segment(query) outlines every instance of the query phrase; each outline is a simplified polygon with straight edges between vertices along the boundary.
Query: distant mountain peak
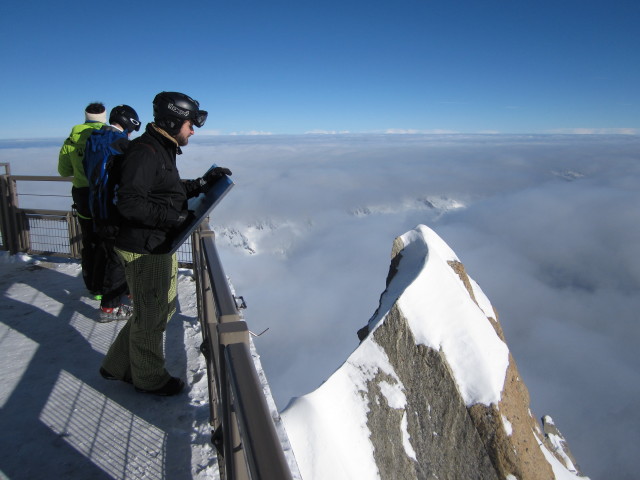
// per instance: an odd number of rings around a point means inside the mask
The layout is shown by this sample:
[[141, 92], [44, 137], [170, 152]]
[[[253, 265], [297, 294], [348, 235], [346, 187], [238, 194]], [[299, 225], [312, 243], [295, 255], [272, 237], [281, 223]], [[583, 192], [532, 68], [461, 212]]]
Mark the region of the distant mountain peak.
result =
[[406, 199], [399, 202], [388, 204], [372, 204], [353, 208], [349, 210], [350, 214], [357, 217], [366, 217], [372, 215], [385, 215], [411, 211], [431, 210], [437, 217], [450, 211], [461, 209], [466, 207], [464, 202], [442, 195], [428, 195]]

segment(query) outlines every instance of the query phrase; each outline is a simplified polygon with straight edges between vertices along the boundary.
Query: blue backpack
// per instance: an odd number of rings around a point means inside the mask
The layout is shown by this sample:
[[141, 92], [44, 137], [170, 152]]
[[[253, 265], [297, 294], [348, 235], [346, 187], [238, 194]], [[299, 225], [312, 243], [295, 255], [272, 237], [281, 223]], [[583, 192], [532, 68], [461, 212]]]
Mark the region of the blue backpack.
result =
[[117, 201], [117, 192], [119, 180], [119, 166], [129, 142], [127, 134], [109, 126], [103, 126], [102, 128], [93, 132], [87, 139], [83, 161], [84, 170], [89, 182], [89, 203], [92, 216], [96, 225], [118, 225], [120, 218], [116, 205]]

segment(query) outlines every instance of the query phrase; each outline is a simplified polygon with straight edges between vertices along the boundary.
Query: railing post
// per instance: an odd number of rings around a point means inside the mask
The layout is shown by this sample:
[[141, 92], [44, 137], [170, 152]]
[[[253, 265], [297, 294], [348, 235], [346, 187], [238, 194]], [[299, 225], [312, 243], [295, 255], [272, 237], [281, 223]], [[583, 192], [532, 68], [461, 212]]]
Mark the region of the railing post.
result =
[[[12, 255], [21, 251], [21, 227], [23, 223], [19, 217], [18, 200], [16, 188], [16, 183], [9, 174], [0, 176], [0, 188], [2, 197], [1, 201], [2, 225], [2, 229], [3, 241]], [[8, 166], [6, 168], [8, 172]]]
[[81, 258], [81, 235], [79, 223], [77, 219], [77, 214], [73, 211], [68, 212], [66, 217], [69, 234], [69, 244], [70, 256], [73, 258]]
[[13, 254], [12, 236], [9, 221], [9, 212], [8, 189], [7, 181], [8, 176], [6, 175], [0, 175], [0, 233], [2, 237], [3, 248]]
[[16, 208], [16, 222], [18, 226], [19, 250], [22, 252], [30, 252], [32, 248], [30, 229], [29, 222], [25, 213], [22, 209]]
[[0, 167], [4, 167], [5, 171], [3, 174], [0, 174], [0, 234], [2, 237], [2, 245], [4, 249], [10, 251], [10, 244], [11, 241], [8, 220], [9, 216], [8, 204], [9, 206], [8, 195], [8, 187], [7, 183], [10, 172], [10, 164], [5, 162], [0, 163]]
[[235, 322], [221, 323], [217, 325], [219, 341], [221, 346], [219, 359], [220, 371], [221, 397], [223, 414], [222, 419], [222, 428], [224, 435], [224, 453], [226, 478], [236, 480], [251, 480], [247, 460], [247, 453], [244, 446], [239, 427], [238, 414], [235, 408], [236, 399], [233, 398], [233, 390], [231, 386], [231, 379], [228, 373], [228, 363], [225, 357], [227, 348], [231, 345], [240, 343], [249, 345], [249, 332], [245, 321], [237, 321]]

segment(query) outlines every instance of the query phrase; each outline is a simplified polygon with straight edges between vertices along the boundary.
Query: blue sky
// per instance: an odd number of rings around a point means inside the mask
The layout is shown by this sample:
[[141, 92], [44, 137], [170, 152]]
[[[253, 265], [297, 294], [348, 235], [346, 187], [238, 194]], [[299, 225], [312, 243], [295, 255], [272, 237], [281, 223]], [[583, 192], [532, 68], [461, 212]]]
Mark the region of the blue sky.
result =
[[640, 133], [640, 70], [638, 65], [640, 5], [634, 2], [573, 1], [395, 1], [322, 1], [223, 2], [208, 0], [180, 3], [161, 0], [154, 2], [128, 2], [123, 9], [114, 4], [94, 4], [95, 8], [83, 8], [76, 2], [5, 2], [0, 8], [0, 60], [3, 66], [1, 81], [3, 96], [0, 138], [65, 137], [71, 126], [82, 121], [85, 104], [98, 99], [110, 108], [124, 102], [137, 109], [143, 122], [151, 121], [153, 95], [163, 90], [183, 91], [197, 99], [211, 113], [202, 133], [267, 133], [282, 134], [316, 132], [479, 132], [524, 133], [573, 132]]

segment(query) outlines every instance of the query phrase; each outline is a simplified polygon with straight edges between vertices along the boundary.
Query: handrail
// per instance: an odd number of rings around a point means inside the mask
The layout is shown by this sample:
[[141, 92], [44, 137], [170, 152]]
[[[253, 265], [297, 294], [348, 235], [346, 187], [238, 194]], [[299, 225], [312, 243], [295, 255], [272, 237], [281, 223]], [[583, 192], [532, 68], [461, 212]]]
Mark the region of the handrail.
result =
[[27, 215], [55, 216], [65, 216], [70, 212], [67, 210], [59, 210], [37, 209], [33, 209], [21, 208], [20, 211]]
[[[210, 404], [210, 420], [213, 430], [212, 440], [218, 449], [222, 461], [221, 476], [227, 480], [256, 480], [260, 479], [289, 480], [293, 477], [269, 409], [249, 347], [250, 339], [248, 327], [241, 317], [215, 245], [215, 234], [201, 226], [194, 235], [194, 275], [199, 286], [198, 291], [204, 293], [199, 306], [199, 314], [203, 335], [203, 349], [207, 363]], [[219, 442], [220, 432], [223, 438]]]
[[72, 182], [73, 177], [49, 176], [39, 176], [17, 175], [11, 175], [12, 179], [18, 181], [43, 181], [66, 182]]
[[211, 282], [214, 287], [212, 291], [215, 303], [217, 305], [219, 316], [219, 322], [223, 323], [231, 321], [236, 321], [240, 318], [234, 298], [232, 294], [215, 245], [213, 232], [204, 236], [201, 240], [206, 263], [207, 264]]
[[260, 388], [260, 383], [248, 346], [243, 343], [234, 343], [226, 346], [225, 351], [226, 366], [229, 373], [228, 377], [233, 395], [242, 438], [252, 479], [293, 479], [278, 438], [276, 430], [270, 416], [266, 400]]

